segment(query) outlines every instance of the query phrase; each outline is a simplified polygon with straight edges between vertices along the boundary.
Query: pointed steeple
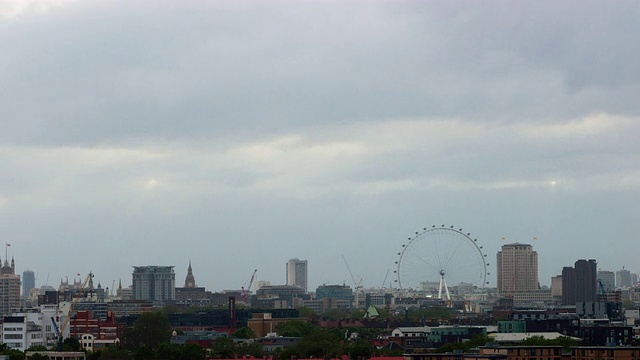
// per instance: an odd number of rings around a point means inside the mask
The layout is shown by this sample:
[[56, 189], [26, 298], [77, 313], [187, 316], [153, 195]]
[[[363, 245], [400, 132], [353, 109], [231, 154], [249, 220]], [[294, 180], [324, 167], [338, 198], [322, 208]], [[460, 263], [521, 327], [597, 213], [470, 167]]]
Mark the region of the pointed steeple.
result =
[[187, 288], [195, 288], [196, 284], [195, 283], [195, 279], [193, 275], [192, 270], [191, 261], [189, 261], [188, 272], [188, 273], [185, 279], [185, 283], [184, 287]]

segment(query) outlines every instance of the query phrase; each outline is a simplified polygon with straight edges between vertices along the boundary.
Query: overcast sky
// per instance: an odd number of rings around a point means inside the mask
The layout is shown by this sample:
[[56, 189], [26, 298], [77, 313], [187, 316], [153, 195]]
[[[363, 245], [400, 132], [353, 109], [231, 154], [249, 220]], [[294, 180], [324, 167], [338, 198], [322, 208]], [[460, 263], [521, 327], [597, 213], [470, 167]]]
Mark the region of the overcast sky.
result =
[[119, 282], [129, 286], [133, 265], [176, 265], [176, 284], [181, 286], [191, 259], [197, 284], [213, 291], [240, 288], [258, 268], [257, 280], [285, 283], [285, 261], [294, 257], [308, 260], [310, 289], [324, 283], [353, 283], [341, 256], [365, 286], [380, 287], [388, 270], [393, 268], [403, 241], [417, 230], [433, 224], [452, 224], [477, 238], [490, 262], [490, 283], [495, 286], [495, 255], [504, 242], [532, 243], [539, 255], [541, 284], [579, 258], [596, 258], [601, 269], [639, 271], [640, 199], [640, 2], [542, 1], [517, 2], [395, 1], [384, 2], [304, 1], [31, 1], [3, 0], [0, 11], [0, 235], [21, 274], [27, 268], [37, 273], [37, 285], [59, 285], [60, 278], [93, 271], [103, 287]]

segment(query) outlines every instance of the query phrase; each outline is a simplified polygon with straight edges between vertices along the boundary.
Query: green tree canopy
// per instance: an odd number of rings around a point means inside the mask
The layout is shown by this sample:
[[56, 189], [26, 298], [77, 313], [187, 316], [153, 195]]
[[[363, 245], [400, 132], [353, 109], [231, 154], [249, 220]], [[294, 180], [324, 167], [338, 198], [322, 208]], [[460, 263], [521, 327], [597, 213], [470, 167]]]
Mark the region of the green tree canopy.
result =
[[162, 312], [149, 312], [147, 313], [143, 313], [135, 322], [133, 327], [128, 334], [128, 341], [134, 348], [143, 345], [145, 345], [152, 349], [157, 349], [162, 343], [168, 343], [171, 337], [171, 327], [167, 315]]
[[254, 331], [250, 328], [246, 326], [245, 326], [238, 329], [234, 332], [232, 336], [235, 338], [248, 339], [252, 339], [256, 337], [256, 335]]
[[278, 324], [276, 327], [276, 331], [280, 336], [295, 337], [302, 337], [307, 336], [315, 332], [319, 328], [316, 326], [309, 322], [301, 320], [292, 320], [282, 323]]
[[217, 338], [213, 343], [210, 352], [211, 357], [216, 358], [232, 358], [236, 353], [236, 347], [232, 339], [228, 338]]

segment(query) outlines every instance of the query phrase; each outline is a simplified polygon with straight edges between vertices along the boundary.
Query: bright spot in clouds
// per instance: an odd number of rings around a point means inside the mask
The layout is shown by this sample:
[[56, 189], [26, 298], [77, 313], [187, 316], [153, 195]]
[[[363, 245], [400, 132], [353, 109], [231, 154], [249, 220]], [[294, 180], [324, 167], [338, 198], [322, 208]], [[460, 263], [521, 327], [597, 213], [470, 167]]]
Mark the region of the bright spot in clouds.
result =
[[159, 184], [159, 182], [155, 179], [152, 178], [147, 180], [146, 181], [144, 185], [145, 189], [152, 189], [158, 186]]
[[43, 13], [48, 12], [53, 6], [61, 6], [71, 1], [69, 0], [4, 0], [0, 2], [0, 18], [9, 19], [13, 19], [30, 12]]

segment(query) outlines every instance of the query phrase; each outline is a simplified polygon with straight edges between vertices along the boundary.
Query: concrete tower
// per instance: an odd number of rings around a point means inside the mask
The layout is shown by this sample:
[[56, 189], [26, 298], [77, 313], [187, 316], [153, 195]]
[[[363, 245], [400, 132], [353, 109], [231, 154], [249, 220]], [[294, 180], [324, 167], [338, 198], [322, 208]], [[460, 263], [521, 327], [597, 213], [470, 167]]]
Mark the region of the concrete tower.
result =
[[289, 260], [286, 265], [286, 273], [287, 285], [298, 285], [303, 289], [306, 294], [307, 291], [308, 283], [307, 260], [300, 260], [295, 258]]
[[18, 310], [20, 307], [20, 289], [21, 281], [20, 276], [15, 274], [15, 263], [12, 258], [11, 266], [5, 257], [5, 262], [0, 271], [0, 289], [3, 289], [0, 292], [0, 317], [10, 315], [12, 311]]
[[133, 266], [134, 270], [132, 275], [133, 295], [134, 300], [148, 300], [162, 302], [169, 300], [175, 300], [175, 273], [172, 266]]
[[534, 291], [539, 289], [538, 272], [538, 255], [536, 251], [533, 251], [532, 246], [528, 244], [513, 243], [504, 245], [501, 250], [497, 254], [497, 284], [498, 296], [504, 297], [511, 296], [513, 292], [526, 291]]

